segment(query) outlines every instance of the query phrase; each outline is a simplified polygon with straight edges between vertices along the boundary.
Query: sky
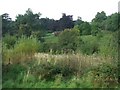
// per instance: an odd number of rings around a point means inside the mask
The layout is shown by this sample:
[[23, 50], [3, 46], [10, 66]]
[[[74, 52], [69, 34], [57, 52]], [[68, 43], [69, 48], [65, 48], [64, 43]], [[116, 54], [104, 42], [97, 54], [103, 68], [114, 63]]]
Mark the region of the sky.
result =
[[0, 0], [0, 15], [4, 13], [8, 13], [12, 19], [12, 20], [16, 20], [15, 19], [18, 14], [24, 14], [28, 8], [31, 8], [33, 12], [34, 13], [38, 13], [39, 11], [42, 15], [41, 14], [41, 18], [49, 17], [47, 18], [58, 20], [62, 17], [62, 13], [66, 13], [66, 15], [73, 15], [73, 19], [76, 20], [78, 16], [82, 17], [82, 20], [90, 22], [95, 16], [97, 13], [98, 12], [105, 11], [106, 15], [111, 15], [113, 13], [118, 12], [118, 3], [120, 0]]

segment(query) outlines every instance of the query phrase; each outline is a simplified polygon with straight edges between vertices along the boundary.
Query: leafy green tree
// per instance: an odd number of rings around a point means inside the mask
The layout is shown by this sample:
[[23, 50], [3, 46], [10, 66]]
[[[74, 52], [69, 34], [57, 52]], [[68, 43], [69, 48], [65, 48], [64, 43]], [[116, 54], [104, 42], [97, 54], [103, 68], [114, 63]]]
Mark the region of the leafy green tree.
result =
[[118, 16], [119, 18], [120, 14], [116, 13], [113, 14], [107, 17], [106, 21], [104, 22], [105, 28], [105, 30], [112, 31], [117, 31], [118, 29], [118, 21], [119, 23], [118, 19], [119, 21]]
[[98, 24], [95, 22], [91, 24], [91, 30], [92, 28], [91, 33], [91, 34], [95, 36], [100, 32], [100, 29], [98, 29]]
[[81, 32], [79, 32], [83, 35], [90, 35], [91, 33], [91, 25], [87, 22], [85, 22], [81, 24], [80, 27]]
[[101, 30], [105, 30], [105, 21], [107, 18], [106, 14], [103, 10], [102, 12], [98, 12], [93, 20], [92, 19], [91, 26], [92, 30], [91, 31], [92, 35], [94, 35], [98, 34]]
[[80, 37], [79, 30], [75, 29], [65, 29], [59, 36], [59, 41], [61, 48], [61, 49], [66, 50], [73, 50], [73, 51], [77, 50], [77, 49], [79, 45], [79, 40], [80, 42], [79, 37]]
[[92, 21], [93, 22], [102, 22], [102, 21], [107, 19], [106, 13], [103, 11], [100, 13], [98, 11], [95, 17]]
[[5, 13], [1, 15], [2, 17], [2, 34], [3, 36], [8, 33], [11, 34], [13, 34], [15, 32], [14, 25], [14, 20], [13, 22], [11, 18], [10, 18], [8, 13]]
[[69, 28], [69, 29], [74, 27], [74, 25], [72, 15], [68, 15], [68, 17], [64, 12], [62, 18], [60, 18], [59, 22], [59, 26], [60, 30], [63, 30]]
[[23, 34], [24, 35], [30, 36], [32, 32], [33, 31], [37, 31], [41, 30], [41, 26], [39, 20], [39, 18], [41, 14], [40, 13], [36, 14], [34, 14], [30, 8], [29, 8], [24, 15], [18, 15], [16, 21], [16, 25], [18, 30], [18, 34], [21, 35]]
[[84, 21], [83, 22], [81, 17], [78, 17], [76, 21], [75, 20], [75, 25], [76, 25], [80, 26]]
[[98, 12], [95, 17], [92, 21], [92, 23], [96, 23], [97, 24], [97, 28], [99, 28], [104, 29], [102, 23], [104, 21], [107, 19], [106, 13], [103, 11], [100, 13]]
[[91, 33], [91, 26], [89, 22], [86, 22], [82, 21], [81, 17], [77, 17], [79, 18], [75, 21], [75, 27], [77, 24], [79, 31], [80, 29], [80, 34], [83, 35], [90, 35]]
[[6, 46], [8, 49], [13, 48], [15, 43], [16, 43], [17, 38], [15, 37], [17, 36], [12, 36], [9, 34], [5, 34], [5, 36], [3, 38], [3, 42]]
[[58, 23], [53, 19], [45, 18], [41, 18], [39, 22], [41, 23], [41, 25], [42, 29], [47, 31], [50, 32], [58, 30], [57, 29], [56, 24]]

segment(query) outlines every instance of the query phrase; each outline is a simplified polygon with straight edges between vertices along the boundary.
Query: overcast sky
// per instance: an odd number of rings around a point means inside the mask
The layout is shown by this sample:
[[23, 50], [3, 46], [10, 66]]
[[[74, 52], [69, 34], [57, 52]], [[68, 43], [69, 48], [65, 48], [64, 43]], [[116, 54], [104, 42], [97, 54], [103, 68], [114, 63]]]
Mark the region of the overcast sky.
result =
[[38, 13], [38, 12], [42, 13], [42, 16], [40, 17], [45, 17], [52, 18], [57, 20], [62, 17], [62, 13], [66, 13], [68, 15], [73, 15], [73, 19], [76, 20], [78, 16], [82, 17], [82, 20], [87, 21], [89, 21], [90, 22], [95, 16], [97, 12], [105, 11], [107, 15], [111, 15], [113, 13], [118, 12], [118, 3], [120, 0], [0, 0], [0, 15], [4, 13], [8, 13], [13, 20], [15, 19], [16, 15], [20, 14], [24, 14], [27, 9], [30, 8], [32, 9], [33, 13]]

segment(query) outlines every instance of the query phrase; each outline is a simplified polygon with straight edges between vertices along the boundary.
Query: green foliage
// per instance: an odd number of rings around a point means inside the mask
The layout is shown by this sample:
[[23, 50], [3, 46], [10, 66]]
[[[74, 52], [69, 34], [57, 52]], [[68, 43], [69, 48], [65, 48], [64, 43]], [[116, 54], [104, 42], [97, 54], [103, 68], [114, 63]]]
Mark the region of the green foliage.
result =
[[[118, 68], [117, 64], [113, 63], [112, 64], [104, 63], [94, 68], [93, 71], [95, 78], [96, 79], [95, 82], [100, 82], [100, 78], [101, 80], [103, 83], [104, 84], [100, 84], [102, 85], [98, 84], [99, 85], [101, 86], [99, 87], [106, 87], [111, 88], [118, 84], [118, 79], [117, 81], [118, 75]], [[116, 87], [118, 87], [117, 85]]]
[[12, 36], [8, 34], [6, 34], [4, 38], [3, 36], [3, 42], [6, 46], [6, 48], [11, 49], [9, 48], [13, 48], [15, 43], [16, 43], [17, 38], [14, 36]]
[[91, 33], [91, 25], [87, 22], [83, 22], [79, 27], [81, 32], [80, 33], [80, 34], [85, 35], [90, 35]]
[[[43, 18], [39, 19], [40, 14], [33, 14], [32, 10], [28, 9], [24, 15], [18, 15], [15, 22], [10, 19], [8, 14], [2, 14], [3, 24], [3, 42], [1, 42], [3, 47], [2, 49], [3, 69], [2, 68], [3, 74], [3, 88], [42, 88], [102, 88], [112, 88], [110, 87], [117, 88], [118, 81], [117, 83], [118, 75], [118, 68], [117, 64], [118, 54], [118, 44], [119, 40], [117, 36], [118, 34], [117, 29], [119, 18], [117, 21], [118, 14], [116, 13], [109, 16], [106, 16], [105, 12], [98, 13], [92, 21], [91, 23], [85, 22], [80, 18], [75, 22], [75, 27], [72, 19], [72, 15], [68, 15], [64, 14], [60, 20], [56, 20], [47, 18]], [[51, 33], [45, 33], [50, 32], [61, 30], [65, 29], [57, 37]], [[17, 39], [15, 35], [12, 34], [17, 34]], [[77, 50], [81, 52], [77, 53]], [[39, 52], [45, 52], [43, 53], [37, 53]], [[50, 54], [44, 54], [48, 52]], [[88, 55], [82, 55], [86, 53]], [[73, 28], [71, 29], [66, 29], [67, 28]], [[65, 54], [64, 52], [69, 53]]]
[[[106, 34], [101, 38], [100, 43], [100, 48], [99, 46], [100, 50], [100, 54], [106, 56], [111, 55], [109, 56], [116, 57], [118, 51], [117, 50], [118, 45], [117, 42], [117, 36], [115, 34], [116, 33], [112, 34]], [[114, 37], [116, 36], [116, 38]]]
[[106, 13], [103, 11], [101, 12], [97, 12], [96, 16], [95, 17], [92, 21], [95, 22], [102, 22], [102, 21], [107, 19]]
[[117, 51], [118, 45], [118, 36], [117, 38], [118, 33], [117, 32], [113, 33], [112, 33], [108, 31], [103, 31], [99, 32], [96, 36], [91, 35], [87, 36], [81, 36], [81, 41], [82, 39], [80, 46], [80, 51], [85, 54], [89, 54], [87, 55], [91, 54], [96, 53], [103, 56], [111, 56], [115, 58], [116, 56], [117, 58], [118, 53], [118, 49]]
[[[47, 59], [52, 59], [47, 61], [46, 60], [45, 58], [36, 59], [38, 60], [32, 60], [35, 61], [30, 63], [32, 64], [25, 63], [24, 65], [18, 64], [9, 65], [3, 66], [3, 88], [7, 88], [5, 87], [12, 88], [14, 87], [19, 88], [58, 88], [117, 88], [118, 86], [117, 87], [118, 82], [117, 81], [118, 69], [117, 64], [106, 62], [101, 64], [96, 65], [96, 62], [94, 66], [92, 67], [88, 65], [89, 64], [91, 64], [86, 62], [90, 60], [90, 56], [84, 63], [86, 64], [81, 63], [81, 65], [85, 66], [86, 65], [87, 67], [81, 67], [82, 69], [80, 70], [84, 71], [87, 69], [85, 68], [89, 68], [89, 70], [83, 74], [78, 74], [80, 73], [72, 74], [75, 72], [74, 68], [77, 68], [80, 66], [74, 65], [73, 61], [76, 61], [74, 56], [71, 56], [71, 54], [68, 58], [64, 58], [64, 60], [60, 61], [62, 59], [53, 58], [53, 56], [51, 56]], [[87, 57], [85, 56], [81, 58], [82, 63], [84, 59], [82, 59]], [[73, 64], [73, 65], [73, 69], [69, 67]], [[68, 60], [71, 59], [69, 63], [65, 60]], [[81, 62], [76, 62], [76, 64], [79, 64]], [[56, 60], [56, 63], [53, 61]], [[69, 65], [67, 66], [68, 63]], [[42, 55], [40, 56], [42, 57]], [[77, 72], [79, 72], [78, 70]], [[98, 60], [97, 61], [98, 63]]]
[[93, 28], [94, 26], [94, 30], [105, 30], [105, 24], [104, 23], [107, 18], [106, 14], [103, 10], [102, 12], [98, 12], [95, 17], [92, 21], [92, 25], [94, 25]]
[[[46, 62], [47, 61], [40, 61], [40, 64], [36, 64], [36, 65], [30, 68], [30, 73], [31, 73], [35, 76], [39, 77], [40, 76], [43, 80], [43, 78], [47, 80], [52, 80], [56, 78], [54, 77], [58, 74], [60, 74], [64, 77], [68, 77], [74, 74], [74, 72], [78, 71], [76, 70], [78, 69], [74, 67], [70, 67], [69, 64], [68, 66], [66, 61], [65, 64], [66, 65], [60, 65], [65, 62], [61, 60], [62, 61], [54, 61], [56, 62], [52, 61], [55, 59], [53, 58], [48, 58], [51, 59]], [[72, 65], [72, 61], [68, 62]], [[36, 63], [38, 63], [37, 61]]]
[[17, 54], [18, 53], [23, 53], [27, 54], [32, 53], [32, 54], [38, 51], [40, 45], [39, 41], [35, 38], [31, 37], [33, 36], [26, 38], [28, 37], [23, 36], [22, 37], [18, 39], [17, 43], [15, 44], [14, 48]]
[[79, 40], [80, 33], [79, 35], [79, 30], [72, 28], [74, 29], [65, 29], [59, 36], [59, 43], [62, 49], [65, 50], [73, 50], [73, 51], [77, 50], [77, 47], [78, 49], [80, 38]]
[[21, 24], [20, 23], [19, 28], [18, 34], [19, 36], [23, 35], [30, 36], [31, 35], [31, 31], [29, 29], [27, 25]]
[[104, 24], [105, 26], [105, 30], [112, 31], [113, 31], [113, 32], [118, 30], [118, 22], [120, 22], [118, 18], [120, 15], [120, 14], [116, 13], [113, 14], [107, 17], [107, 19]]
[[18, 35], [20, 36], [23, 35], [30, 36], [32, 32], [41, 30], [41, 26], [39, 22], [39, 18], [41, 14], [40, 13], [36, 14], [34, 14], [30, 8], [29, 8], [24, 15], [19, 15], [21, 14], [18, 15], [15, 23], [16, 23], [16, 27], [18, 31]]
[[14, 24], [11, 18], [10, 18], [8, 13], [5, 13], [1, 15], [2, 19], [2, 34], [3, 36], [8, 33], [11, 34], [13, 34], [14, 28], [13, 26]]
[[12, 63], [16, 63], [24, 61], [25, 59], [32, 58], [34, 54], [34, 53], [38, 52], [40, 46], [40, 42], [35, 38], [31, 36], [32, 37], [27, 37], [23, 36], [19, 38], [18, 39], [15, 44], [14, 47], [15, 48], [9, 48], [11, 49], [6, 48], [5, 44], [3, 47], [3, 62], [9, 63], [8, 62], [10, 59]]
[[73, 26], [76, 27], [79, 31], [80, 29], [80, 35], [90, 35], [91, 33], [91, 27], [90, 23], [86, 22], [83, 21], [78, 19], [76, 22], [77, 23]]
[[57, 43], [43, 42], [45, 43], [42, 43], [40, 48], [39, 49], [40, 52], [50, 53], [51, 50], [53, 51], [51, 53], [53, 54], [57, 54], [61, 53], [60, 49], [60, 45]]
[[49, 53], [51, 49], [52, 51], [52, 53], [55, 54], [60, 53], [60, 46], [58, 42], [58, 37], [54, 35], [51, 33], [47, 33], [45, 37], [43, 37], [44, 41], [44, 42], [41, 43], [41, 47], [39, 49], [40, 52], [44, 52]]
[[106, 16], [105, 12], [103, 11], [100, 13], [98, 12], [94, 19], [93, 19], [91, 24], [92, 28], [92, 33], [94, 34], [95, 31], [101, 30], [105, 30], [114, 32], [118, 30], [118, 25], [119, 19], [118, 18], [120, 15], [120, 14], [116, 13], [113, 14], [109, 16]]
[[83, 42], [82, 44], [81, 42], [80, 49], [82, 53], [90, 55], [91, 54], [100, 52], [99, 51], [99, 44], [98, 39], [94, 36], [90, 36], [92, 35], [88, 36], [84, 36], [80, 37], [82, 38], [82, 42]]
[[91, 26], [92, 29], [91, 32], [92, 35], [95, 36], [100, 32], [100, 28], [99, 30], [98, 27], [97, 23], [92, 23]]
[[59, 23], [59, 30], [63, 30], [69, 28], [69, 29], [74, 27], [74, 25], [72, 15], [66, 15], [64, 12], [62, 15], [62, 18], [60, 18]]
[[[18, 64], [14, 64], [12, 65], [4, 65], [2, 66], [3, 70], [2, 68], [2, 73], [4, 77], [3, 78], [3, 83], [7, 80], [13, 80], [13, 82], [16, 78], [17, 80], [19, 76], [17, 75], [19, 75], [26, 72], [27, 69], [25, 69], [27, 68], [22, 65]], [[20, 80], [20, 79], [19, 78], [19, 80]]]
[[32, 32], [32, 35], [42, 42], [44, 42], [44, 38], [42, 37], [44, 37], [46, 32], [41, 30], [42, 31], [38, 31]]
[[45, 37], [44, 38], [45, 42], [48, 43], [58, 43], [58, 37], [54, 35], [51, 33], [47, 33]]

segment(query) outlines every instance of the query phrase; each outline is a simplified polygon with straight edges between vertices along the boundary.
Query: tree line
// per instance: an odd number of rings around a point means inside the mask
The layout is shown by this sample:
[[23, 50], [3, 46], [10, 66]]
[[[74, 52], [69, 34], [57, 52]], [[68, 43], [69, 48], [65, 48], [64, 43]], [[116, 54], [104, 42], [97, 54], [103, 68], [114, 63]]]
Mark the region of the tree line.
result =
[[61, 18], [58, 20], [51, 19], [47, 18], [40, 18], [41, 14], [42, 13], [33, 13], [33, 11], [29, 8], [23, 15], [19, 14], [17, 16], [14, 22], [11, 18], [10, 18], [8, 13], [5, 13], [1, 15], [2, 17], [2, 35], [4, 36], [6, 34], [15, 35], [19, 36], [24, 35], [28, 36], [33, 35], [38, 35], [36, 36], [40, 37], [44, 36], [46, 32], [63, 31], [65, 29], [70, 29], [74, 27], [75, 26], [80, 30], [80, 34], [83, 35], [91, 35], [89, 34], [95, 35], [100, 32], [104, 30], [113, 32], [118, 30], [118, 24], [119, 18], [118, 20], [119, 13], [115, 13], [108, 16], [106, 14], [104, 11], [100, 12], [97, 12], [96, 16], [92, 20], [91, 22], [83, 21], [79, 16], [77, 20], [73, 20], [73, 15], [67, 15], [64, 13], [63, 13]]

